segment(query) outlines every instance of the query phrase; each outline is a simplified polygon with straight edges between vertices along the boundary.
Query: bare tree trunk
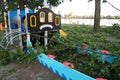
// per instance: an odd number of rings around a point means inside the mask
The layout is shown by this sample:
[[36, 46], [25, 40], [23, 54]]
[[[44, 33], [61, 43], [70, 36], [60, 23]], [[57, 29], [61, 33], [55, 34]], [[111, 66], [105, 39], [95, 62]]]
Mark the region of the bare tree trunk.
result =
[[95, 0], [95, 12], [94, 21], [94, 25], [93, 32], [95, 33], [99, 33], [100, 27], [100, 17], [101, 5], [101, 0]]
[[24, 0], [19, 0], [19, 5], [21, 10], [24, 10]]

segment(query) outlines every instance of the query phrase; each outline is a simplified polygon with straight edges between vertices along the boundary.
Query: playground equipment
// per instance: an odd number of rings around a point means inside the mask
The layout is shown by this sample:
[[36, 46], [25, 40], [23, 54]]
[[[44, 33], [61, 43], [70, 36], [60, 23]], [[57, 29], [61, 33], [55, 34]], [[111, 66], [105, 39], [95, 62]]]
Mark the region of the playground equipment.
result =
[[[95, 79], [82, 73], [70, 68], [65, 66], [61, 63], [53, 59], [49, 58], [43, 53], [37, 54], [37, 52], [32, 45], [33, 45], [32, 38], [33, 37], [29, 34], [38, 34], [42, 33], [45, 36], [44, 41], [44, 45], [47, 46], [48, 42], [48, 41], [47, 37], [49, 36], [48, 33], [51, 32], [60, 32], [65, 38], [67, 35], [67, 34], [61, 30], [61, 18], [60, 14], [55, 14], [51, 9], [47, 8], [46, 8], [47, 4], [47, 0], [43, 1], [45, 2], [44, 5], [46, 5], [45, 7], [41, 7], [37, 12], [33, 12], [32, 10], [28, 9], [27, 5], [25, 8], [25, 10], [20, 11], [19, 7], [18, 6], [18, 10], [11, 12], [8, 11], [8, 13], [4, 12], [5, 28], [6, 34], [1, 41], [0, 47], [1, 46], [3, 48], [7, 48], [9, 45], [14, 44], [13, 40], [17, 37], [19, 37], [20, 45], [25, 53], [30, 54], [31, 52], [35, 52], [33, 53], [36, 54], [37, 58], [37, 61], [44, 66], [48, 68], [55, 73], [60, 76], [65, 80], [95, 80]], [[6, 2], [6, 0], [3, 1]], [[7, 42], [4, 42], [5, 41]], [[5, 44], [2, 44], [3, 43]]]
[[[59, 31], [61, 27], [61, 16], [59, 14], [55, 14], [51, 9], [44, 7], [38, 10], [36, 13], [31, 10], [27, 8], [27, 7], [26, 5], [25, 10], [20, 10], [18, 6], [18, 10], [10, 12], [10, 11], [4, 13], [5, 27], [6, 34], [5, 38], [3, 38], [2, 42], [5, 41], [7, 42], [5, 43], [9, 43], [9, 41], [11, 41], [10, 43], [13, 44], [13, 40], [12, 40], [14, 35], [11, 35], [15, 32], [16, 34], [16, 32], [21, 33], [27, 33], [27, 34], [29, 33], [42, 35], [47, 37], [49, 36], [48, 33], [55, 32], [59, 32]], [[19, 35], [20, 45], [24, 49], [25, 49], [26, 43], [27, 35]], [[39, 40], [41, 43], [42, 44], [47, 45], [48, 41], [48, 39], [47, 38], [43, 38]], [[31, 43], [35, 43], [33, 37], [29, 34], [30, 40], [33, 42]], [[47, 4], [45, 3], [44, 3], [45, 5]], [[6, 39], [6, 40], [3, 39], [7, 38]], [[45, 43], [42, 43], [43, 41]]]

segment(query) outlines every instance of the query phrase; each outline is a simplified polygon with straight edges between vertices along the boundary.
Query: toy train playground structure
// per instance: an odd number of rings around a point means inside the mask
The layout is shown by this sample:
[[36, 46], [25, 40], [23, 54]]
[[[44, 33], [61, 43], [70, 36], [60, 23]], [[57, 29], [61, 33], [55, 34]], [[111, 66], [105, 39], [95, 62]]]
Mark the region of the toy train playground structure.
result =
[[[73, 63], [68, 62], [64, 63], [65, 64], [61, 63], [60, 62], [55, 60], [53, 55], [46, 55], [43, 53], [38, 54], [37, 50], [33, 48], [34, 42], [34, 38], [29, 34], [35, 34], [39, 35], [39, 42], [45, 46], [45, 48], [48, 44], [48, 40], [49, 41], [47, 37], [49, 36], [48, 33], [53, 33], [60, 32], [61, 35], [65, 37], [68, 35], [63, 31], [61, 29], [61, 15], [59, 14], [54, 13], [50, 8], [46, 7], [47, 1], [48, 0], [44, 0], [44, 4], [45, 6], [40, 8], [35, 12], [30, 9], [29, 9], [26, 5], [25, 10], [20, 10], [18, 6], [18, 9], [14, 11], [10, 11], [4, 12], [4, 19], [5, 35], [1, 41], [0, 43], [0, 47], [5, 48], [6, 48], [10, 45], [14, 44], [14, 40], [15, 38], [19, 38], [19, 44], [22, 49], [23, 47], [23, 51], [27, 54], [31, 54], [31, 52], [35, 52], [33, 53], [36, 54], [37, 60], [40, 64], [49, 69], [56, 74], [62, 77], [63, 79], [64, 80], [108, 80], [106, 79], [100, 78], [96, 78], [96, 79], [87, 75], [77, 71], [72, 68], [65, 66], [67, 64], [73, 66], [71, 67], [75, 67], [71, 64]], [[91, 49], [87, 46], [84, 46], [84, 48], [79, 44], [77, 44], [75, 48], [76, 48], [77, 52], [80, 54], [84, 52], [86, 52], [91, 55], [94, 55], [95, 53], [99, 56], [97, 58], [105, 62], [105, 61], [111, 64], [117, 59], [119, 59], [120, 61], [120, 58], [115, 56], [116, 55], [112, 55], [109, 51], [105, 50], [95, 50], [95, 51]], [[41, 40], [41, 35], [46, 37], [42, 37], [42, 39]], [[2, 24], [0, 25], [1, 27], [2, 25]], [[7, 0], [3, 0], [5, 1]], [[15, 36], [14, 34], [15, 32]]]

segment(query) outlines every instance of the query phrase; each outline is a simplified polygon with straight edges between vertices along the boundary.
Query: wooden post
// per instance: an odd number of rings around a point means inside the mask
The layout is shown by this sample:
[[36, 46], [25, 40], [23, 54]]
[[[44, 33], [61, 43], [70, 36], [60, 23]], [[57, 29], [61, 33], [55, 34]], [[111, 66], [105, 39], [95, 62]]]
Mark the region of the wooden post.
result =
[[45, 36], [44, 39], [44, 45], [47, 50], [48, 40], [48, 31], [45, 31], [44, 36]]
[[21, 31], [21, 21], [20, 14], [20, 10], [19, 5], [17, 11], [18, 23], [18, 28], [19, 36], [20, 44], [19, 42], [20, 46], [21, 48], [22, 46], [22, 36], [20, 35]]
[[[26, 28], [27, 38], [27, 42], [30, 42], [30, 33], [28, 31], [27, 19], [27, 15], [29, 12], [27, 11], [29, 11], [26, 5], [25, 7], [25, 15], [26, 19], [25, 17], [26, 21]], [[31, 46], [32, 46], [32, 45], [31, 44]]]
[[[9, 33], [11, 34], [12, 33], [12, 30], [10, 24], [10, 11], [8, 11], [8, 18], [9, 24], [8, 22], [9, 26]], [[11, 36], [10, 34], [10, 38], [11, 44], [13, 44], [12, 35]]]
[[[5, 32], [6, 36], [8, 35], [8, 31], [7, 20], [7, 4], [5, 4], [6, 2], [6, 0], [4, 0], [5, 11], [4, 12], [4, 22]], [[8, 41], [8, 37], [6, 37], [6, 41], [7, 43]]]

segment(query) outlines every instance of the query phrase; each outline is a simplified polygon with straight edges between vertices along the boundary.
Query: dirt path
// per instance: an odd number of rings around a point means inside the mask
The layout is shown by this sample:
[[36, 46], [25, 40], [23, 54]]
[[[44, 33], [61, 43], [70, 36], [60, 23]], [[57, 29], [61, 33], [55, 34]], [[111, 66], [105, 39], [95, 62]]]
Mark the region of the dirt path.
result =
[[10, 64], [9, 64], [5, 66], [1, 66], [0, 69], [0, 80], [64, 80], [62, 78], [53, 73], [48, 69], [37, 63], [28, 63], [30, 64], [25, 63], [19, 64], [12, 63]]

